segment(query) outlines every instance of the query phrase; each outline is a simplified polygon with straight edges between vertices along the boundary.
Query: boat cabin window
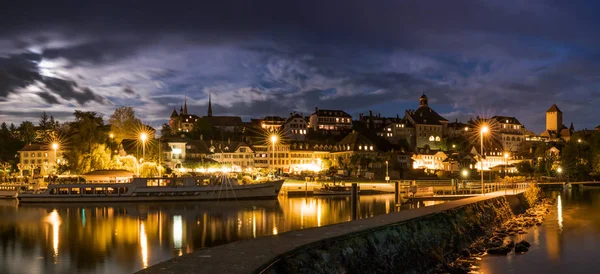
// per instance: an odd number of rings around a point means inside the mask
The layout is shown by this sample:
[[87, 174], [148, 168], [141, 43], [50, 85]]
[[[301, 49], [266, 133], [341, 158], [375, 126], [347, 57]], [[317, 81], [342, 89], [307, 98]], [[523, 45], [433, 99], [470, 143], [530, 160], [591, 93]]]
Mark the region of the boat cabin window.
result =
[[95, 194], [106, 194], [106, 190], [105, 188], [97, 187], [95, 189]]
[[150, 187], [162, 186], [166, 186], [170, 184], [170, 180], [168, 179], [148, 179], [147, 182], [147, 186]]
[[183, 178], [178, 178], [174, 180], [174, 186], [177, 187], [183, 187], [184, 185], [184, 183]]
[[107, 190], [107, 194], [111, 195], [113, 194], [117, 194], [116, 190], [114, 190], [116, 189], [112, 187], [108, 187]]
[[84, 188], [83, 193], [84, 194], [94, 194], [93, 188], [87, 187], [88, 188]]
[[59, 188], [59, 194], [63, 195], [68, 194], [69, 194], [69, 188]]
[[127, 193], [128, 189], [127, 187], [119, 187], [119, 189], [118, 189], [120, 194], [122, 194]]
[[57, 189], [56, 188], [52, 188], [50, 191], [51, 196], [52, 195], [56, 195], [57, 193]]
[[71, 188], [71, 194], [79, 195], [81, 193], [80, 188]]
[[210, 179], [196, 179], [195, 181], [197, 186], [205, 186], [210, 185]]

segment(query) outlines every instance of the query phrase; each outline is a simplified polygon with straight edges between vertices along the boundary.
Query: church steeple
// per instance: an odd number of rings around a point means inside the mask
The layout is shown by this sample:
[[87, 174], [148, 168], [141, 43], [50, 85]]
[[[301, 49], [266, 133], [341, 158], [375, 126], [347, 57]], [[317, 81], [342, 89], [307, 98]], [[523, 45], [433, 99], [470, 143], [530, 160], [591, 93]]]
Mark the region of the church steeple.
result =
[[209, 97], [208, 108], [207, 115], [208, 117], [212, 117], [212, 113], [211, 98], [211, 94], [209, 90]]
[[187, 95], [185, 95], [184, 104], [183, 114], [186, 115], [188, 115], [187, 106]]

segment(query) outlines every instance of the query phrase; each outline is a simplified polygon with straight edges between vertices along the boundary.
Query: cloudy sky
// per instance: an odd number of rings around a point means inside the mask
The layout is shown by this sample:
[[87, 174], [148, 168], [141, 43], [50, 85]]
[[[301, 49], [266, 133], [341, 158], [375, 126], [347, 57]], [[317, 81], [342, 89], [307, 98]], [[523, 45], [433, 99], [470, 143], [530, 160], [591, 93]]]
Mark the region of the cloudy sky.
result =
[[391, 1], [291, 1], [229, 0], [207, 1], [55, 1], [13, 1], [0, 12], [0, 121], [19, 123], [25, 119], [37, 120], [43, 110], [62, 120], [69, 119], [75, 109], [96, 111], [108, 117], [118, 106], [132, 106], [143, 121], [157, 127], [167, 120], [174, 107], [179, 109], [186, 94], [189, 111], [204, 116], [210, 92], [215, 115], [238, 115], [246, 119], [271, 115], [288, 115], [292, 110], [309, 114], [315, 107], [343, 109], [355, 116], [371, 109], [385, 116], [403, 115], [404, 110], [418, 107], [418, 98], [423, 93], [429, 96], [432, 107], [450, 120], [465, 120], [473, 116], [503, 115], [515, 116], [528, 128], [538, 133], [544, 130], [544, 112], [555, 102], [563, 112], [565, 125], [573, 121], [577, 129], [594, 127], [600, 123], [600, 37], [600, 18], [596, 13], [600, 8], [598, 1], [483, 0], [479, 1]]

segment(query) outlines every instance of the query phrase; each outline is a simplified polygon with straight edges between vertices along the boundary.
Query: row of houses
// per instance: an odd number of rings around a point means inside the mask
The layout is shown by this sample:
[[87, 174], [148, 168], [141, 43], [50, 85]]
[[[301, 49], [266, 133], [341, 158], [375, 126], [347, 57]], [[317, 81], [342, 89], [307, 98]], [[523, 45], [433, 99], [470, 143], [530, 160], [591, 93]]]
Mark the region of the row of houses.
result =
[[[546, 130], [539, 135], [527, 130], [516, 117], [495, 116], [488, 119], [476, 118], [464, 123], [458, 121], [450, 122], [430, 107], [428, 97], [422, 93], [418, 108], [406, 110], [403, 117], [383, 117], [369, 111], [368, 115], [361, 114], [355, 122], [346, 111], [315, 108], [315, 112], [305, 117], [303, 113], [293, 112], [288, 117], [268, 116], [261, 119], [252, 119], [249, 123], [236, 116], [213, 116], [210, 94], [207, 114], [201, 117], [188, 112], [186, 99], [178, 112], [174, 109], [169, 121], [172, 133], [159, 139], [164, 148], [161, 157], [171, 167], [177, 169], [183, 167], [186, 161], [199, 160], [213, 161], [228, 164], [240, 170], [255, 168], [276, 168], [285, 172], [321, 169], [324, 159], [339, 167], [340, 162], [357, 154], [373, 157], [386, 153], [394, 157], [400, 166], [417, 169], [456, 171], [460, 167], [489, 170], [501, 165], [510, 166], [528, 157], [522, 153], [522, 145], [527, 142], [569, 140], [574, 130], [573, 125], [567, 129], [562, 123], [562, 113], [555, 104], [546, 113]], [[186, 138], [186, 133], [190, 133], [200, 118], [219, 132], [244, 133], [242, 137], [223, 141]], [[20, 152], [20, 164], [24, 166], [58, 162], [49, 156], [52, 149], [48, 146], [27, 145]], [[493, 136], [487, 136], [483, 152], [476, 141], [458, 150], [446, 140], [458, 137], [469, 140], [477, 137], [482, 121], [492, 127]], [[267, 142], [244, 137], [248, 128], [279, 133], [284, 140], [274, 145]], [[404, 146], [393, 153], [388, 149], [383, 150], [373, 141], [357, 130], [356, 126], [385, 140], [394, 147]], [[135, 144], [136, 140], [124, 140], [119, 149], [119, 155], [134, 154], [127, 143]], [[312, 138], [310, 133], [334, 137], [339, 140]]]

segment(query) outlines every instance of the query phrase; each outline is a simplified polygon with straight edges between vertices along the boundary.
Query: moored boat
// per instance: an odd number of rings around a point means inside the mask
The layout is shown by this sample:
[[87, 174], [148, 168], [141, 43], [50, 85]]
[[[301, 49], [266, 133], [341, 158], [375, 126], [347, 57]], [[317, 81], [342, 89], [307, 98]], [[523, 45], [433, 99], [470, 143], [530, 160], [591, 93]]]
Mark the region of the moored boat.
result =
[[50, 184], [46, 190], [34, 192], [23, 192], [16, 195], [19, 203], [55, 203], [78, 202], [102, 202], [171, 201], [229, 200], [236, 199], [262, 199], [277, 198], [284, 180], [269, 181], [262, 183], [241, 185], [229, 182], [225, 177], [220, 180], [211, 180], [206, 177], [180, 177], [178, 178], [135, 178], [129, 183], [112, 183], [92, 184], [88, 183], [78, 184]]
[[350, 186], [342, 185], [338, 185], [324, 184], [322, 187], [313, 191], [313, 195], [351, 195], [352, 187]]

